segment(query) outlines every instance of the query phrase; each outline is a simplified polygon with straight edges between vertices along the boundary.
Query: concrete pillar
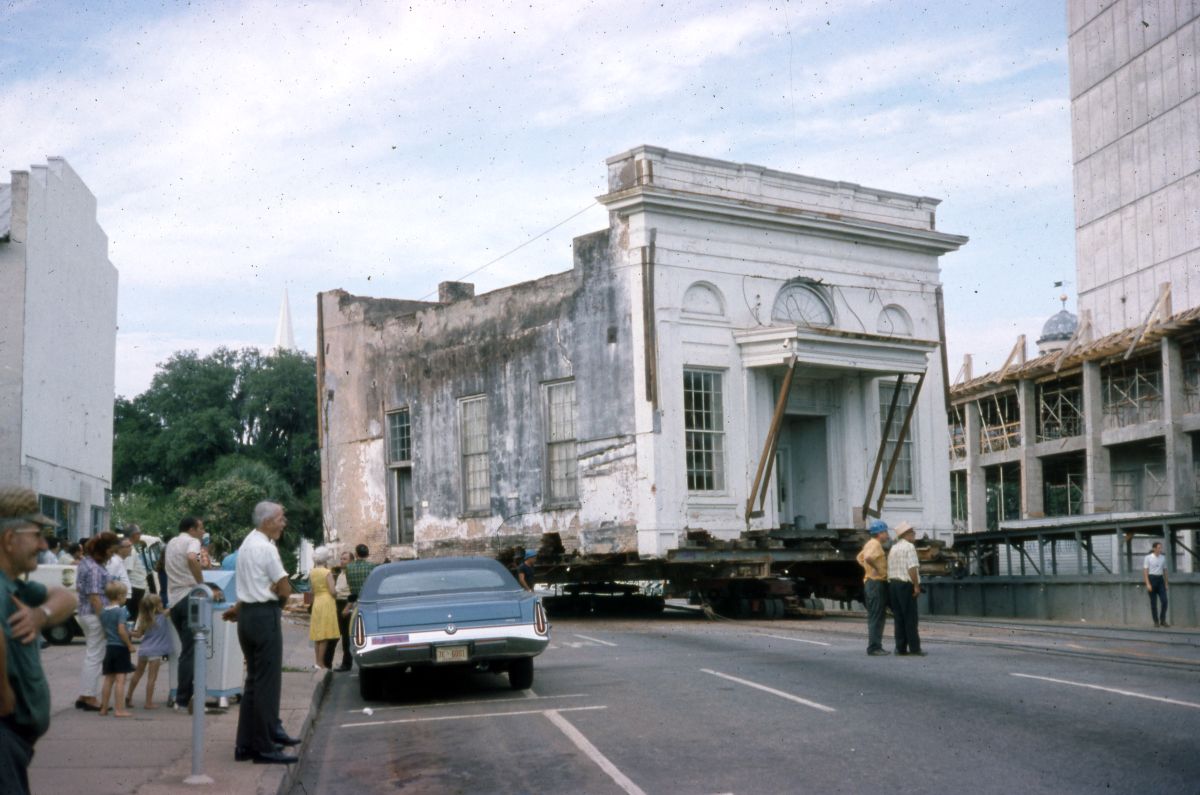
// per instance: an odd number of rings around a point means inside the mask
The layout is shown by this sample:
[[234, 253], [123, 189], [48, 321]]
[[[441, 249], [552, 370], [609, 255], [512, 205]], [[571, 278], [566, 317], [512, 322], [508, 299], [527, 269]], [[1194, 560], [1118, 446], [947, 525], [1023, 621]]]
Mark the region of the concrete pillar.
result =
[[984, 471], [979, 462], [980, 454], [980, 439], [981, 419], [975, 401], [969, 401], [963, 405], [965, 426], [966, 452], [967, 524], [969, 532], [982, 532], [987, 530], [986, 513], [986, 487]]
[[1036, 384], [1030, 380], [1023, 380], [1018, 383], [1017, 392], [1020, 417], [1021, 449], [1021, 504], [1022, 518], [1040, 518], [1044, 516], [1043, 469], [1041, 459], [1036, 456], [1034, 450], [1037, 434], [1038, 407], [1036, 397]]
[[1196, 504], [1193, 445], [1190, 436], [1182, 430], [1181, 420], [1185, 411], [1184, 373], [1179, 341], [1172, 339], [1163, 339], [1161, 343], [1162, 363], [1163, 413], [1165, 444], [1165, 479], [1167, 492], [1167, 510], [1181, 512], [1192, 511]]
[[1112, 511], [1112, 493], [1111, 464], [1109, 452], [1102, 444], [1103, 416], [1103, 397], [1100, 366], [1097, 362], [1085, 362], [1082, 367], [1082, 396], [1084, 433], [1086, 444], [1085, 460], [1086, 464], [1085, 489], [1083, 512], [1087, 514], [1094, 513], [1106, 513]]

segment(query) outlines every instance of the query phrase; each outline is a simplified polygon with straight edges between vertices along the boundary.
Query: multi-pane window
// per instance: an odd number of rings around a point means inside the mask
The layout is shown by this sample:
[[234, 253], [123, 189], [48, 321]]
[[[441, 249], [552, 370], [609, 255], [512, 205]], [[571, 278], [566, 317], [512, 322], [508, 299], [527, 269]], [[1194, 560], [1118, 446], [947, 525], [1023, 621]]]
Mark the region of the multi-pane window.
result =
[[722, 383], [722, 374], [716, 371], [684, 369], [684, 408], [686, 473], [688, 490], [693, 492], [720, 491], [725, 489], [724, 468], [724, 429]]
[[545, 394], [547, 437], [547, 471], [548, 503], [574, 502], [578, 497], [577, 482], [577, 452], [575, 422], [576, 417], [575, 400], [575, 385], [573, 381], [545, 385]]
[[[901, 390], [890, 428], [886, 426], [896, 384], [884, 381], [879, 383], [881, 436], [886, 438], [884, 463], [890, 462], [912, 399], [913, 387], [907, 384], [901, 386]], [[909, 496], [914, 494], [913, 453], [913, 438], [915, 430], [915, 419], [910, 424], [898, 457], [887, 492], [891, 495]]]
[[490, 478], [488, 458], [488, 421], [487, 400], [484, 395], [459, 400], [460, 442], [462, 454], [462, 469], [464, 508], [467, 512], [484, 511], [490, 507]]
[[60, 536], [75, 539], [80, 537], [80, 529], [78, 525], [78, 503], [39, 494], [39, 511], [54, 520], [58, 525], [57, 531]]
[[387, 414], [388, 444], [388, 463], [393, 464], [411, 461], [411, 430], [409, 409], [405, 408]]

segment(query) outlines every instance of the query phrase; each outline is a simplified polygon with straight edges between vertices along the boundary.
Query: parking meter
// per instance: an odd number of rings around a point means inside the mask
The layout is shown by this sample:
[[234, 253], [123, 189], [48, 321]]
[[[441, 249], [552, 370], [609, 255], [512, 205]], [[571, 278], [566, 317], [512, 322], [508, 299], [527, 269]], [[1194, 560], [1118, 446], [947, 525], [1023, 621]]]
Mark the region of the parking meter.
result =
[[206, 632], [211, 631], [213, 624], [212, 614], [213, 610], [213, 591], [207, 584], [197, 584], [190, 590], [188, 598], [188, 629], [197, 632]]
[[195, 633], [195, 644], [193, 658], [193, 747], [192, 774], [183, 781], [187, 784], [210, 784], [214, 781], [203, 773], [203, 741], [207, 694], [207, 679], [206, 662], [208, 654], [207, 646], [208, 636], [212, 633], [213, 591], [207, 584], [195, 584], [189, 592], [187, 604], [188, 630]]

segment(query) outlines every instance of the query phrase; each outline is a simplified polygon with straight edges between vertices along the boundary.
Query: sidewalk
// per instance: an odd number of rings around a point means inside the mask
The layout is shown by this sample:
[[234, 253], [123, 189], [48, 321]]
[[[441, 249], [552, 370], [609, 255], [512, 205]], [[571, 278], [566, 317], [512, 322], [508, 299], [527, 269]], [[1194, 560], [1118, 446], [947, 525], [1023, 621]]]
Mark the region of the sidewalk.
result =
[[[77, 638], [68, 646], [51, 646], [42, 650], [43, 665], [52, 688], [52, 718], [49, 732], [38, 742], [29, 780], [34, 794], [82, 792], [93, 795], [162, 795], [182, 792], [255, 794], [272, 795], [280, 791], [290, 766], [233, 761], [238, 709], [236, 702], [223, 714], [206, 716], [204, 773], [213, 779], [213, 784], [189, 787], [182, 782], [191, 772], [192, 716], [165, 707], [170, 678], [165, 661], [160, 669], [155, 696], [159, 709], [144, 710], [144, 685], [140, 686], [132, 717], [120, 719], [74, 709], [84, 648], [82, 638]], [[308, 626], [284, 615], [284, 667], [280, 716], [288, 733], [302, 738], [309, 730], [309, 713], [327, 687], [326, 672], [313, 672], [313, 652], [308, 639]], [[303, 755], [305, 744], [296, 749]]]

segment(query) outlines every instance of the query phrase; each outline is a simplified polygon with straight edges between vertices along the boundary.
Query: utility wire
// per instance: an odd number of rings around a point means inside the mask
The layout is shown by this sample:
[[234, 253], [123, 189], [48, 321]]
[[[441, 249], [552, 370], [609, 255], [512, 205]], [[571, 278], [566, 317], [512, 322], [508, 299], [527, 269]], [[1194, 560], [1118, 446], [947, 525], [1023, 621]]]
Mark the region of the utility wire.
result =
[[[528, 245], [538, 239], [562, 226], [587, 211], [598, 202], [594, 201], [585, 207], [547, 229], [531, 237], [525, 241], [465, 275], [458, 278], [457, 281], [462, 281], [478, 273]], [[437, 294], [437, 290], [423, 296], [418, 300], [423, 301]]]

